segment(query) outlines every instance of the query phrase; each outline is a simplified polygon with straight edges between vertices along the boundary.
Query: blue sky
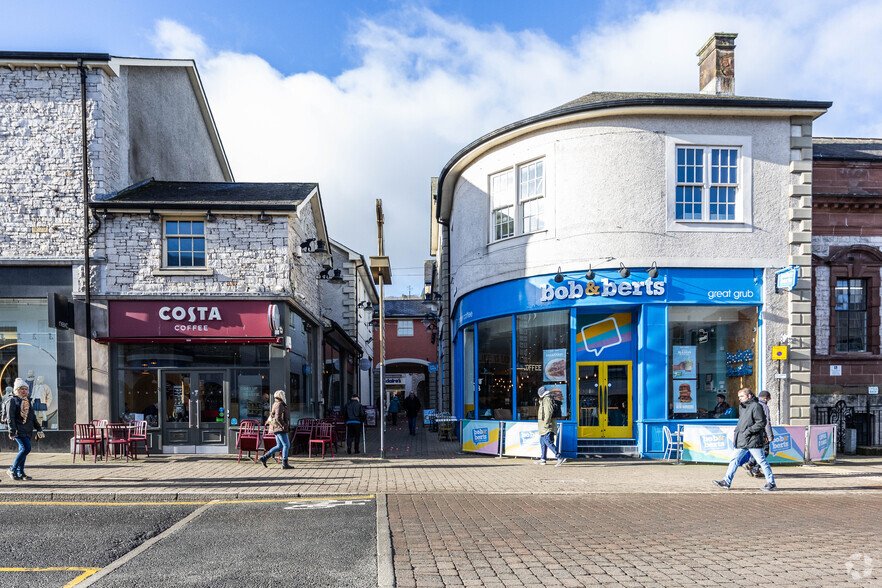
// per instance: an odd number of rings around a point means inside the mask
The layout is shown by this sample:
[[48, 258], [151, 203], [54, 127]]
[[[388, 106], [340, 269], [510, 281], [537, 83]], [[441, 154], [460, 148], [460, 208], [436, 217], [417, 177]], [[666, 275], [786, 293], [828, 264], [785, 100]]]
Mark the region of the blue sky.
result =
[[484, 133], [594, 91], [696, 92], [698, 83], [696, 51], [714, 31], [737, 32], [735, 92], [739, 95], [833, 101], [834, 107], [815, 123], [815, 136], [882, 137], [882, 68], [874, 58], [882, 32], [882, 3], [876, 0], [776, 2], [749, 0], [726, 4], [687, 0], [661, 2], [478, 0], [403, 2], [378, 0], [261, 2], [182, 0], [61, 2], [0, 0], [3, 17], [2, 50], [106, 52], [123, 57], [195, 58], [236, 179], [243, 181], [319, 181], [331, 236], [366, 255], [375, 254], [374, 198], [383, 198], [386, 215], [386, 250], [393, 264], [392, 294], [418, 293], [422, 286], [422, 261], [428, 257], [429, 181], [456, 151]]

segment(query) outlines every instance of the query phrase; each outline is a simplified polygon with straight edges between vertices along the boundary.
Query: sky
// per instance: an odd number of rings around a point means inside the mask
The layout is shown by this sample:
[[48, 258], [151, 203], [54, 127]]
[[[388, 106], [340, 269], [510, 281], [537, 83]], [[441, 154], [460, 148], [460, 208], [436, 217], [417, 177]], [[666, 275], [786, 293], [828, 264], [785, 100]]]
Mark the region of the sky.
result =
[[319, 182], [330, 237], [368, 257], [377, 254], [375, 199], [383, 199], [385, 248], [392, 265], [393, 282], [386, 295], [421, 294], [423, 286], [423, 261], [429, 258], [430, 180], [458, 150], [485, 133], [596, 91], [697, 92], [698, 86], [697, 51], [714, 31], [737, 33], [735, 56], [736, 95], [831, 101], [834, 107], [815, 123], [814, 136], [882, 137], [882, 67], [876, 57], [882, 32], [882, 1], [741, 1], [732, 3], [619, 0], [472, 0], [446, 1], [340, 0], [243, 2], [239, 0], [64, 1], [0, 0], [3, 22], [0, 50], [102, 52], [121, 57], [195, 58], [236, 181]]

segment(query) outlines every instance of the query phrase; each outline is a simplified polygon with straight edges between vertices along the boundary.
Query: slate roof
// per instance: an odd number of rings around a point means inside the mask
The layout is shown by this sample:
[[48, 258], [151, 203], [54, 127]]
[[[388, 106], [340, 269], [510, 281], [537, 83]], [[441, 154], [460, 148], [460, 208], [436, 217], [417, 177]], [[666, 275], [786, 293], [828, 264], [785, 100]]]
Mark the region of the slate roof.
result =
[[108, 53], [90, 53], [68, 52], [42, 52], [20, 51], [0, 51], [0, 61], [5, 60], [23, 60], [46, 61], [75, 61], [81, 58], [85, 61], [110, 61], [111, 57]]
[[318, 189], [318, 183], [249, 183], [227, 182], [181, 182], [159, 181], [153, 179], [128, 187], [104, 200], [93, 200], [90, 204], [93, 208], [120, 209], [143, 209], [147, 208], [193, 210], [252, 210], [275, 211], [296, 211], [298, 205]]
[[422, 299], [386, 299], [384, 311], [385, 318], [394, 318], [417, 317], [421, 318], [433, 311], [433, 306], [424, 303]]
[[818, 160], [831, 160], [878, 161], [882, 160], [882, 138], [837, 138], [815, 137], [813, 141], [813, 159]]

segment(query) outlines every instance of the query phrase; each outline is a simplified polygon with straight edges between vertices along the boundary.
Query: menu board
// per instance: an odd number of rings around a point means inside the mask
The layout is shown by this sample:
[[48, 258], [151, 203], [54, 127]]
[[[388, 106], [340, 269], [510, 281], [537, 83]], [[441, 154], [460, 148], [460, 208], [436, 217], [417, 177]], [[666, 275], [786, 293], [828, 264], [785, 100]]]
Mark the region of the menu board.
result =
[[370, 406], [365, 407], [365, 422], [366, 426], [374, 427], [377, 423], [377, 411], [376, 407]]
[[543, 350], [543, 378], [545, 382], [559, 382], [566, 381], [567, 375], [566, 349], [552, 349], [548, 350]]

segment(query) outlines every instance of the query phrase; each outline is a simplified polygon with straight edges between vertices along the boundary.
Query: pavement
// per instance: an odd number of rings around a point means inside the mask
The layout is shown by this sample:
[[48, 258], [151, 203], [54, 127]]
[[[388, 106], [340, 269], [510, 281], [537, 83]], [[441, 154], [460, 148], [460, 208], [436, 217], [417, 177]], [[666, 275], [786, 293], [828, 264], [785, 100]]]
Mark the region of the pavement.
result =
[[[344, 447], [340, 447], [335, 457], [307, 457], [301, 453], [290, 458], [293, 470], [281, 470], [276, 464], [266, 468], [244, 457], [239, 462], [236, 455], [154, 455], [136, 460], [115, 459], [94, 464], [90, 455], [73, 463], [71, 454], [31, 453], [26, 467], [33, 481], [17, 483], [5, 476], [0, 477], [0, 500], [198, 500], [349, 495], [360, 494], [447, 493], [583, 495], [588, 494], [704, 494], [726, 492], [713, 486], [711, 480], [723, 478], [725, 465], [682, 464], [627, 458], [571, 459], [561, 467], [539, 466], [527, 458], [507, 458], [461, 453], [458, 442], [438, 441], [437, 434], [419, 426], [416, 436], [409, 436], [405, 423], [385, 432], [386, 458], [380, 458], [378, 429], [368, 428], [366, 453], [348, 456]], [[781, 466], [774, 467], [779, 493], [882, 493], [882, 456], [847, 456], [832, 464]], [[764, 480], [748, 477], [743, 470], [736, 474], [730, 493], [758, 491]], [[15, 454], [9, 443], [1, 444], [0, 467], [8, 468]]]

